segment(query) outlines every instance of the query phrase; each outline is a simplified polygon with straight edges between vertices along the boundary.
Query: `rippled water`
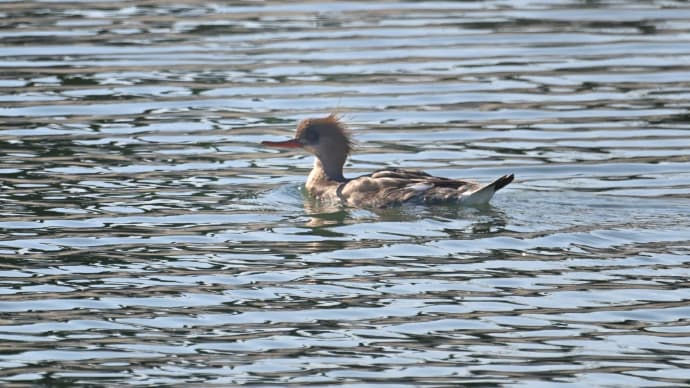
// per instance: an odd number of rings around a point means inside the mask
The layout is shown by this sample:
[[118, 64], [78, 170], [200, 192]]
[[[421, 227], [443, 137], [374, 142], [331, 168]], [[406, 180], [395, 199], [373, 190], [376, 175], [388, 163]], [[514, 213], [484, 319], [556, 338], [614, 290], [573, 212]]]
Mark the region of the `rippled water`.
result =
[[[0, 381], [4, 386], [31, 384], [55, 385], [316, 386], [381, 384], [391, 386], [680, 386], [690, 381], [690, 5], [675, 1], [615, 2], [304, 2], [172, 3], [154, 0], [143, 2], [0, 2], [0, 339]], [[489, 208], [408, 207], [380, 210], [325, 207], [308, 199], [301, 186], [312, 163], [310, 156], [260, 147], [260, 141], [288, 138], [298, 119], [340, 111], [360, 144], [348, 167], [349, 176], [387, 166], [418, 168], [440, 175], [485, 181], [513, 172], [518, 180], [498, 194]]]

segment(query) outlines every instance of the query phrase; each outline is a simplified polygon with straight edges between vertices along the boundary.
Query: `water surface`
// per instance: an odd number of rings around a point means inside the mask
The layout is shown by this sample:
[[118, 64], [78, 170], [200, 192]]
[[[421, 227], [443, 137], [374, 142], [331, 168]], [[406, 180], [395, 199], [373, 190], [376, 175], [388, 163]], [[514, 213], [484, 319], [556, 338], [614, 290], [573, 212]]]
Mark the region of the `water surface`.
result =
[[[0, 377], [2, 385], [367, 386], [678, 386], [690, 383], [690, 131], [690, 7], [682, 2], [334, 2], [34, 2], [0, 2]], [[359, 144], [347, 167], [349, 177], [387, 166], [414, 168], [449, 177], [488, 181], [509, 172], [518, 178], [485, 208], [407, 206], [393, 209], [349, 209], [314, 203], [301, 188], [313, 161], [308, 155], [260, 147], [260, 141], [288, 138], [298, 120], [336, 111], [346, 119]]]

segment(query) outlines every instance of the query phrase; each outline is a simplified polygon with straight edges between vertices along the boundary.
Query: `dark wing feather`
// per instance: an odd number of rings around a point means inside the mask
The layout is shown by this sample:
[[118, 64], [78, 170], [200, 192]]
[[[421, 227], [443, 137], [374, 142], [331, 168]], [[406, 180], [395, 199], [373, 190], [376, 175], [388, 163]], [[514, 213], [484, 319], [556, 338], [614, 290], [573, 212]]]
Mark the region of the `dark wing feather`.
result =
[[396, 168], [391, 168], [387, 169], [378, 170], [369, 175], [368, 176], [374, 179], [382, 178], [405, 179], [423, 179], [432, 178], [432, 176], [422, 171], [414, 170], [408, 170]]
[[422, 171], [393, 168], [380, 170], [370, 174], [355, 178], [341, 185], [338, 191], [338, 196], [347, 203], [358, 205], [365, 204], [376, 206], [383, 206], [410, 201], [429, 202], [439, 202], [457, 199], [459, 195], [467, 191], [477, 189], [478, 185], [474, 182], [437, 177], [432, 176]]

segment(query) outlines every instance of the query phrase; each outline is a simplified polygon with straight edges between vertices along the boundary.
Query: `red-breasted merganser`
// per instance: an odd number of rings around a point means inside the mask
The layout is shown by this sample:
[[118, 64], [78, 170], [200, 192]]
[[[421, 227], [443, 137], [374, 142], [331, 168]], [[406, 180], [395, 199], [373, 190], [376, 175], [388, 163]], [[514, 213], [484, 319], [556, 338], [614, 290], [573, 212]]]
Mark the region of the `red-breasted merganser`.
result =
[[486, 186], [472, 181], [435, 177], [421, 171], [392, 168], [382, 169], [370, 174], [347, 180], [343, 175], [343, 167], [352, 149], [352, 144], [348, 131], [336, 115], [332, 114], [324, 118], [305, 119], [298, 124], [295, 137], [289, 140], [276, 142], [263, 140], [262, 145], [284, 148], [302, 148], [316, 157], [313, 168], [308, 177], [306, 184], [307, 191], [317, 199], [334, 202], [339, 202], [349, 206], [360, 207], [385, 207], [409, 202], [414, 203], [457, 203], [465, 205], [481, 205], [489, 202], [495, 192], [512, 182], [514, 178], [514, 174], [504, 175]]

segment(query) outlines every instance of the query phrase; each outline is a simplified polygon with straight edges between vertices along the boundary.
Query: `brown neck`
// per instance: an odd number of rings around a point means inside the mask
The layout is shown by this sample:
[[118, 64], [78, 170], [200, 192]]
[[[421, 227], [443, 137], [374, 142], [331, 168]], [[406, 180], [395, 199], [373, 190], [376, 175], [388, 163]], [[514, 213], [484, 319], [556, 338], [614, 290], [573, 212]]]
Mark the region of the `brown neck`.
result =
[[322, 197], [328, 193], [336, 186], [345, 181], [341, 171], [339, 174], [335, 173], [335, 178], [330, 176], [324, 169], [322, 162], [316, 157], [314, 164], [314, 166], [307, 179], [306, 188], [311, 194], [318, 197]]
[[342, 182], [346, 180], [343, 175], [343, 171], [344, 159], [342, 162], [335, 160], [329, 160], [330, 163], [325, 163], [318, 157], [316, 156], [312, 172], [310, 174], [310, 178], [312, 175], [316, 178], [318, 176], [323, 176], [322, 179], [326, 179], [337, 182]]

